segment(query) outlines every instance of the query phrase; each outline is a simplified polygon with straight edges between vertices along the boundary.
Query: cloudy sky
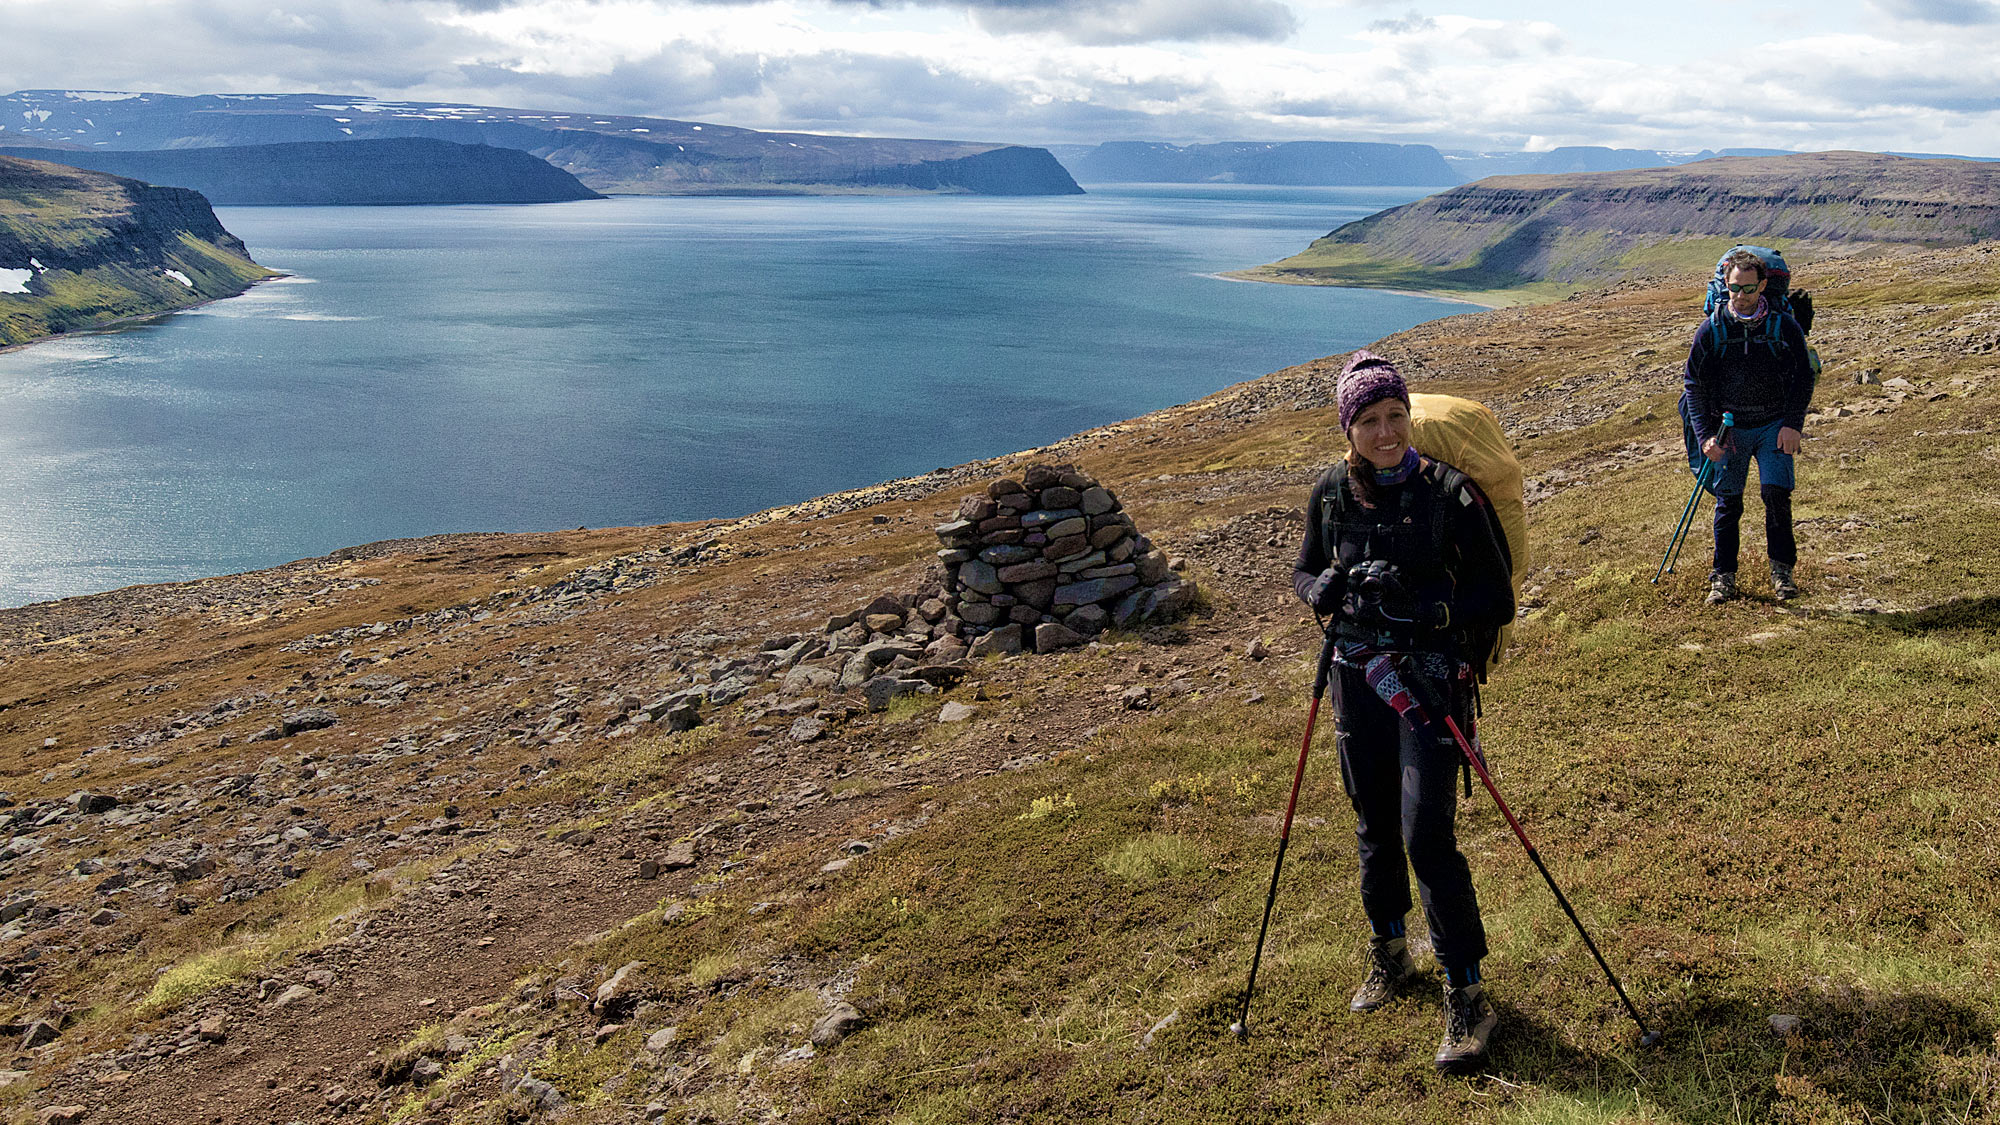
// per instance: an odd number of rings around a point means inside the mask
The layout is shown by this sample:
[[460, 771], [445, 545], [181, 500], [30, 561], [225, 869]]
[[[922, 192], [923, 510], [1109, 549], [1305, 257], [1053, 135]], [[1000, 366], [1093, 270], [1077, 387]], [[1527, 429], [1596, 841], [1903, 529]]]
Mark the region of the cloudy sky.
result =
[[0, 0], [0, 91], [49, 88], [197, 93], [309, 92], [656, 116], [764, 128], [1035, 143], [1327, 139], [1427, 142], [1446, 148], [1541, 149], [1569, 143], [1686, 150], [1708, 147], [1853, 148], [2000, 156], [2000, 0], [1685, 0], [1675, 7], [1567, 0], [1460, 3], [1303, 0]]

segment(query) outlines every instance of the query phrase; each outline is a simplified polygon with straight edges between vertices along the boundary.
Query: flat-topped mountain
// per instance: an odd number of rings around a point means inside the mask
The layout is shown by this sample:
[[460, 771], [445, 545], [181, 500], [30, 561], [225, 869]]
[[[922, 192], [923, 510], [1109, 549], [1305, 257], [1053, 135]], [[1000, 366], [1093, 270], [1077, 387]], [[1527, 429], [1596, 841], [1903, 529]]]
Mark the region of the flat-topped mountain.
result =
[[156, 150], [412, 136], [515, 149], [543, 158], [597, 192], [630, 194], [811, 193], [910, 191], [1017, 195], [1078, 194], [1081, 190], [1046, 150], [998, 143], [829, 136], [773, 132], [656, 118], [566, 113], [427, 102], [394, 102], [320, 94], [220, 95], [199, 96], [35, 90], [0, 97], [0, 120], [12, 123], [0, 136], [21, 143], [60, 142], [97, 149]]
[[251, 260], [243, 243], [221, 226], [207, 200], [195, 191], [177, 187], [157, 187], [108, 174], [0, 155], [0, 347], [130, 317], [163, 313], [239, 293], [272, 273]]
[[1226, 142], [1185, 146], [1151, 142], [1123, 141], [1090, 146], [1051, 146], [1051, 150], [1077, 180], [1088, 182], [1243, 183], [1302, 186], [1385, 186], [1454, 184], [1463, 180], [1432, 145], [1361, 142]]
[[215, 205], [268, 204], [370, 204], [533, 203], [602, 198], [568, 173], [519, 150], [418, 138], [384, 138], [343, 142], [310, 142], [138, 151], [18, 148], [3, 150], [10, 155], [100, 171], [152, 183], [194, 189]]
[[1736, 241], [1778, 242], [1805, 261], [1835, 248], [1848, 255], [1891, 245], [1961, 245], [2000, 237], [2000, 165], [1962, 160], [1922, 160], [1856, 152], [1832, 152], [1772, 157], [1721, 158], [1674, 167], [1579, 175], [1491, 177], [1341, 226], [1294, 256], [1245, 275], [1269, 280], [1456, 291], [1501, 305], [1551, 297], [1588, 284], [1710, 262]]

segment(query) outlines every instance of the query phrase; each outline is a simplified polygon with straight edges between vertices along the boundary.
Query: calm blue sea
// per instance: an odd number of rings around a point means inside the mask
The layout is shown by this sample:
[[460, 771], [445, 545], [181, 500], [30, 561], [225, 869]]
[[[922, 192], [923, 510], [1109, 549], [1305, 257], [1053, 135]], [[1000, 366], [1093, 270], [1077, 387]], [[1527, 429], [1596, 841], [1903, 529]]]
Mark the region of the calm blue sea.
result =
[[221, 208], [220, 217], [263, 264], [292, 274], [223, 303], [119, 330], [66, 338], [0, 354], [0, 607], [156, 581], [249, 570], [379, 539], [453, 531], [628, 525], [731, 515], [1032, 446], [1355, 345], [1466, 307], [1394, 293], [1234, 283], [1211, 274], [1278, 259], [1346, 221], [1426, 194], [1418, 190], [1113, 185], [1080, 197], [1017, 199], [966, 197], [739, 199], [628, 198], [526, 207]]

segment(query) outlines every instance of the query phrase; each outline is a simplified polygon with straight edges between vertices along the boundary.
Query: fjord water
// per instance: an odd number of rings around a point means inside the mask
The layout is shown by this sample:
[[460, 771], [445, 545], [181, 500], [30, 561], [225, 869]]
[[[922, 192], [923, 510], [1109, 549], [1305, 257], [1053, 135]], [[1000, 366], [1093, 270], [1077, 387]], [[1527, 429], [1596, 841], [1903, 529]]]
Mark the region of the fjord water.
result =
[[1342, 223], [1425, 194], [1424, 190], [1110, 185], [1078, 197], [623, 198], [553, 205], [380, 208], [219, 208], [219, 216], [263, 264], [291, 275], [195, 311], [0, 353], [0, 607], [148, 582], [254, 569], [376, 540], [462, 530], [526, 530], [644, 524], [732, 515], [1029, 447], [1367, 341], [1466, 307], [1397, 293], [1229, 282], [1212, 274], [1278, 259]]

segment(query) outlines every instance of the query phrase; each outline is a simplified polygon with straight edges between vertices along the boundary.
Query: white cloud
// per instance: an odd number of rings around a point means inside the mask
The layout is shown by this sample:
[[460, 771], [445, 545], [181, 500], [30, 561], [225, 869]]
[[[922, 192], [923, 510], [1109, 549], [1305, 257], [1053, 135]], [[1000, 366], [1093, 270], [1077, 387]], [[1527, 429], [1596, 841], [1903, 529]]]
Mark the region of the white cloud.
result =
[[1723, 48], [1648, 31], [1616, 33], [1598, 8], [1575, 0], [1481, 7], [1481, 14], [1334, 0], [622, 0], [8, 0], [8, 73], [15, 87], [214, 92], [317, 92], [705, 120], [751, 127], [1013, 141], [1383, 139], [1469, 148], [1581, 144], [1682, 149], [1731, 146], [1888, 148], [2000, 155], [2000, 75], [1966, 60], [2000, 58], [2000, 21], [1971, 19], [1995, 8], [1991, 0], [1889, 0], [1792, 23], [1747, 22]]

